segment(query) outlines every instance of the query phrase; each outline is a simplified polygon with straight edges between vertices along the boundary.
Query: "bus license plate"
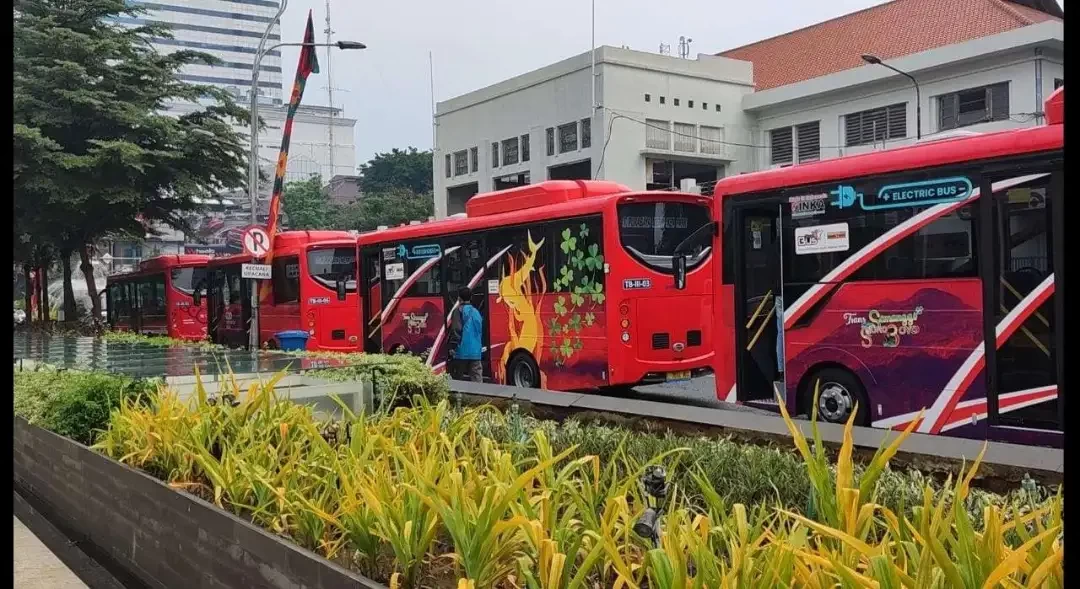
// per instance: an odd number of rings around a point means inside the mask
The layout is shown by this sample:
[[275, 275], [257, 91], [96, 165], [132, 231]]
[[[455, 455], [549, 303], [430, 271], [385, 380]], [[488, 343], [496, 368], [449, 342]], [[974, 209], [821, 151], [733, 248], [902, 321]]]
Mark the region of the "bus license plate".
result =
[[666, 382], [681, 381], [691, 380], [691, 371], [682, 371], [680, 372], [667, 373], [666, 378]]

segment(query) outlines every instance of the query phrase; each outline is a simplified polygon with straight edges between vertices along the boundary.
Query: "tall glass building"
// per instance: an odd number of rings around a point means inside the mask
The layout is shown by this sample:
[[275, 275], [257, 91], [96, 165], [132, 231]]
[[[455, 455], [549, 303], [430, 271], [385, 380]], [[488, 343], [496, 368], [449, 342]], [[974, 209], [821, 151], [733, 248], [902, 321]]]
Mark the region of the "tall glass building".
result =
[[[249, 101], [252, 69], [260, 39], [280, 7], [277, 0], [162, 0], [158, 1], [128, 0], [130, 4], [145, 8], [145, 12], [134, 18], [126, 17], [115, 19], [122, 24], [166, 23], [172, 28], [173, 38], [158, 38], [153, 40], [154, 45], [162, 54], [180, 50], [197, 50], [213, 55], [222, 61], [217, 66], [191, 65], [185, 67], [179, 77], [188, 82], [213, 85], [229, 90], [238, 100]], [[282, 104], [282, 72], [280, 51], [276, 50], [265, 54], [260, 63], [259, 82], [259, 96], [262, 104]], [[265, 45], [269, 47], [281, 41], [280, 25], [275, 25]], [[170, 110], [184, 110], [183, 104], [170, 105]]]

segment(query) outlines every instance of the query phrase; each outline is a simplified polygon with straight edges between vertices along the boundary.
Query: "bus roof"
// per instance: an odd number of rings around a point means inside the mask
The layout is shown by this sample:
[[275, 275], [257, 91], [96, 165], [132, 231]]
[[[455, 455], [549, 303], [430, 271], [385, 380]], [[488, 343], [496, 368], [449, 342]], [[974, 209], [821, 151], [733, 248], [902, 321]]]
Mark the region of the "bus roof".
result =
[[[607, 204], [616, 199], [629, 199], [646, 196], [650, 198], [695, 202], [706, 206], [711, 198], [698, 194], [664, 191], [648, 191], [636, 192], [611, 181], [551, 181], [472, 197], [467, 204], [467, 211], [474, 200], [485, 199], [464, 217], [456, 216], [436, 221], [363, 233], [355, 239], [360, 246], [394, 241], [401, 241], [437, 235], [458, 234], [504, 226], [544, 221], [549, 219], [593, 214], [602, 211]], [[515, 202], [519, 208], [510, 208]], [[478, 210], [482, 215], [476, 216]]]
[[[330, 239], [310, 242], [300, 239], [291, 240], [284, 245], [279, 243], [275, 244], [275, 248], [294, 247], [303, 247], [305, 251], [318, 248], [333, 247], [355, 247], [356, 243], [355, 238], [346, 232], [332, 231], [312, 231], [310, 232], [285, 232], [289, 233], [305, 233], [316, 235], [325, 233], [330, 234], [345, 233], [345, 238]], [[214, 268], [223, 266], [248, 263], [253, 260], [251, 255], [246, 252], [211, 258], [207, 265]]]
[[352, 242], [356, 239], [346, 231], [330, 230], [309, 230], [301, 231], [289, 231], [278, 233], [274, 238], [274, 248], [281, 248], [292, 247], [317, 242], [332, 240], [344, 240]]
[[971, 136], [953, 138], [826, 160], [814, 163], [757, 172], [725, 178], [716, 183], [713, 195], [720, 198], [734, 195], [815, 184], [854, 177], [887, 173], [998, 157], [1050, 151], [1063, 148], [1064, 90], [1063, 85], [1047, 99], [1044, 106], [1049, 124], [1039, 127], [1008, 130]]
[[119, 279], [166, 271], [175, 268], [182, 268], [207, 265], [210, 260], [210, 256], [198, 254], [172, 254], [158, 256], [141, 261], [137, 269], [129, 272], [113, 274], [107, 277], [108, 280]]

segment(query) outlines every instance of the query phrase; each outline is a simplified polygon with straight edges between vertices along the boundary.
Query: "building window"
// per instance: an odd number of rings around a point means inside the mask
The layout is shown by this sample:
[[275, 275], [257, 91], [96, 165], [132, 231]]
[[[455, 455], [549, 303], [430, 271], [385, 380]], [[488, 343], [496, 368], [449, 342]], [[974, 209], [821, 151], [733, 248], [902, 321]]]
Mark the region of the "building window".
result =
[[452, 174], [451, 154], [445, 154], [445, 177], [450, 178]]
[[723, 153], [723, 130], [717, 127], [705, 126], [699, 126], [700, 150], [703, 154], [719, 155]]
[[471, 172], [476, 173], [478, 170], [478, 164], [479, 166], [478, 157], [478, 147], [470, 147]]
[[578, 126], [577, 122], [573, 122], [558, 126], [559, 148], [559, 153], [565, 153], [578, 150]]
[[546, 149], [548, 157], [554, 156], [555, 152], [555, 136], [553, 127], [546, 128]]
[[953, 93], [939, 96], [939, 130], [952, 129], [985, 122], [1005, 120], [1009, 119], [1009, 102], [1008, 83], [1001, 83], [988, 86], [963, 90]]
[[646, 119], [646, 147], [656, 149], [671, 150], [671, 130], [670, 121]]
[[591, 118], [586, 118], [581, 120], [581, 145], [582, 149], [591, 148]]
[[694, 101], [692, 100], [688, 100], [688, 108], [694, 108]]
[[781, 165], [793, 163], [793, 148], [792, 127], [785, 127], [769, 131], [770, 137], [770, 165]]
[[666, 100], [667, 99], [663, 96], [660, 96], [659, 99], [660, 104], [663, 105], [665, 104]]
[[1055, 78], [1054, 81], [1054, 89], [1056, 90], [1062, 86], [1063, 86], [1064, 82], [1064, 80], [1060, 78]]
[[503, 153], [502, 160], [504, 166], [509, 165], [517, 164], [519, 160], [519, 138], [516, 137], [502, 141], [502, 149]]
[[491, 155], [492, 167], [495, 168], [499, 167], [499, 142], [491, 142]]
[[467, 150], [461, 150], [453, 154], [454, 176], [467, 175], [469, 169], [468, 154]]
[[820, 121], [809, 122], [795, 126], [796, 139], [797, 161], [801, 163], [816, 161], [820, 160]]
[[696, 127], [692, 124], [680, 123], [676, 122], [674, 125], [674, 151], [687, 152], [697, 152]]
[[721, 112], [721, 106], [720, 104], [716, 104], [715, 107], [715, 111], [717, 112]]
[[707, 102], [703, 102], [702, 105], [702, 109], [704, 110], [708, 110], [708, 104]]
[[521, 162], [526, 162], [530, 161], [530, 146], [531, 138], [529, 134], [525, 134], [520, 136]]
[[680, 104], [680, 99], [678, 98], [674, 98], [673, 101], [673, 105], [675, 106], [679, 106]]
[[645, 92], [644, 97], [645, 102], [651, 102], [651, 95]]
[[907, 103], [899, 103], [884, 107], [853, 113], [845, 115], [845, 145], [850, 146], [865, 145], [892, 139], [902, 139], [906, 137]]

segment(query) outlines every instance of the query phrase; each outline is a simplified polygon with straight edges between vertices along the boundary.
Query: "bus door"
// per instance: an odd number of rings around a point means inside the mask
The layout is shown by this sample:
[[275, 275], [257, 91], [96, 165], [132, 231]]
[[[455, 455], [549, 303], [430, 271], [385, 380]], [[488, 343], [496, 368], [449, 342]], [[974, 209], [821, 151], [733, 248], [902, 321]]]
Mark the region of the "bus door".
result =
[[1060, 325], [1063, 295], [1058, 291], [1063, 284], [1063, 223], [1062, 218], [1063, 176], [1060, 159], [1056, 166], [1036, 169], [1026, 165], [1023, 169], [989, 177], [984, 184], [1007, 186], [993, 193], [993, 202], [982, 202], [984, 214], [992, 206], [992, 214], [984, 215], [984, 223], [993, 223], [992, 231], [984, 231], [982, 246], [984, 277], [984, 331], [989, 391], [987, 399], [990, 424], [1060, 432], [1063, 427], [1063, 384], [1064, 368], [1063, 335]]
[[[435, 357], [431, 365], [437, 366], [448, 361], [448, 347], [449, 327], [453, 310], [459, 306], [458, 293], [462, 287], [469, 286], [472, 292], [471, 303], [480, 313], [484, 323], [482, 348], [487, 349], [489, 345], [489, 328], [488, 289], [486, 275], [484, 269], [486, 261], [483, 238], [468, 236], [454, 236], [445, 239], [442, 243], [444, 257], [442, 262], [444, 282], [443, 290], [445, 314], [444, 318], [445, 332], [437, 343], [437, 349], [432, 352]], [[489, 364], [487, 352], [482, 359], [486, 370]]]
[[360, 315], [363, 332], [363, 350], [368, 353], [382, 353], [381, 328], [379, 320], [382, 309], [382, 264], [380, 256], [380, 249], [376, 247], [363, 248], [360, 253], [361, 281], [358, 290], [361, 297], [361, 304]]
[[759, 200], [753, 203], [735, 204], [730, 214], [736, 215], [733, 227], [736, 233], [728, 243], [734, 244], [735, 324], [737, 395], [738, 401], [775, 401], [776, 394], [784, 395], [783, 375], [777, 350], [783, 339], [778, 340], [777, 297], [783, 300], [782, 275], [781, 208], [778, 203], [763, 203]]

